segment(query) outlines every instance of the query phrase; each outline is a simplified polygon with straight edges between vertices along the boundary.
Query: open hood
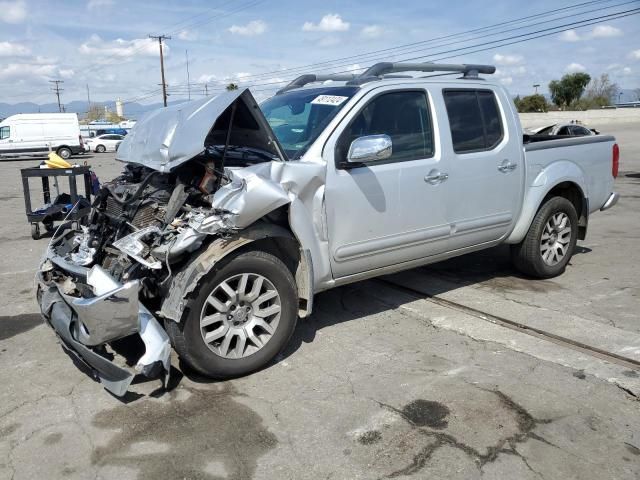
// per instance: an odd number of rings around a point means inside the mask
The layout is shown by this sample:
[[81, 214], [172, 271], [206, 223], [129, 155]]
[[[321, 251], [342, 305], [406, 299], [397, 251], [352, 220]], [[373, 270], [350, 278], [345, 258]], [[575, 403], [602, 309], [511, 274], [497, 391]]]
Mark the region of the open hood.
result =
[[140, 164], [158, 171], [167, 172], [199, 155], [210, 145], [224, 145], [234, 103], [235, 107], [229, 145], [255, 148], [270, 153], [279, 160], [285, 161], [286, 157], [282, 148], [250, 91], [246, 89], [229, 91], [216, 96], [159, 109], [145, 115], [125, 138], [118, 148], [116, 159], [120, 161]]

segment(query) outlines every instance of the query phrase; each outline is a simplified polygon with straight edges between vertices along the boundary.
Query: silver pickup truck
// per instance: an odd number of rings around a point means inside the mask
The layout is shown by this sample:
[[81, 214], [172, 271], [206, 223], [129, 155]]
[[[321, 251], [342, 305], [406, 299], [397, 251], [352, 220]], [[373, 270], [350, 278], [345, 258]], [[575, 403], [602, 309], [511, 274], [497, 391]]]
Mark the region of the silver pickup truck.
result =
[[[220, 379], [244, 375], [266, 366], [286, 346], [298, 319], [311, 315], [315, 293], [345, 284], [438, 261], [504, 243], [511, 244], [515, 266], [531, 278], [549, 278], [563, 273], [578, 239], [584, 239], [591, 213], [614, 206], [618, 197], [613, 191], [620, 153], [613, 137], [603, 135], [564, 139], [524, 134], [511, 98], [502, 86], [478, 76], [495, 72], [493, 66], [380, 63], [359, 75], [303, 75], [258, 107], [249, 90], [242, 89], [156, 111], [141, 119], [119, 147], [117, 159], [126, 163], [122, 175], [103, 185], [85, 222], [77, 228], [56, 233], [38, 271], [38, 299], [44, 316], [67, 350], [92, 370], [99, 382], [116, 395], [124, 395], [136, 373], [168, 378], [172, 345], [182, 359], [203, 374]], [[128, 336], [143, 341], [144, 351], [131, 370], [117, 360]], [[418, 76], [402, 75], [398, 72], [418, 72]]]

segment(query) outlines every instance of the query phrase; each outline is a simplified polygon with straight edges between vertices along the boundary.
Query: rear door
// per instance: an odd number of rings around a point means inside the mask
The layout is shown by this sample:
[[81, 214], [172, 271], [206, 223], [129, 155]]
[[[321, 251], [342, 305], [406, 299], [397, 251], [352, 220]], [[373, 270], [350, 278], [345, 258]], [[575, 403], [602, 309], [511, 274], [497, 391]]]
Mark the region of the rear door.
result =
[[505, 103], [510, 101], [502, 90], [487, 86], [481, 87], [443, 89], [442, 93], [449, 124], [447, 139], [446, 154], [449, 159], [449, 184], [447, 190], [447, 216], [452, 228], [451, 250], [495, 241], [505, 236], [510, 231], [520, 209], [522, 194], [524, 173], [521, 143], [521, 132], [512, 131], [517, 124], [513, 117], [513, 110]]
[[[450, 231], [446, 220], [445, 195], [446, 185], [438, 181], [426, 182], [425, 177], [436, 172], [446, 172], [446, 163], [434, 135], [437, 130], [430, 96], [424, 88], [412, 88], [382, 87], [371, 92], [359, 102], [345, 118], [325, 147], [324, 154], [328, 164], [326, 187], [326, 213], [331, 266], [335, 278], [343, 277], [429, 256], [446, 250]], [[345, 162], [350, 143], [360, 136], [387, 134], [393, 141], [393, 153], [391, 158], [373, 163], [350, 165]]]

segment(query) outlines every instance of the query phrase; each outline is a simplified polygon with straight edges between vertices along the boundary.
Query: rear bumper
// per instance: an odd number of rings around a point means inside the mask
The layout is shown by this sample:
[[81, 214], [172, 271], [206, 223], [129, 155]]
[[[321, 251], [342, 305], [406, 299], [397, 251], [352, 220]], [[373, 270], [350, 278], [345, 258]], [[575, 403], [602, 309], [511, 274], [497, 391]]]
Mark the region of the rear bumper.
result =
[[[89, 298], [73, 297], [65, 294], [62, 285], [54, 282], [46, 282], [42, 271], [38, 275], [39, 301], [42, 314], [47, 322], [56, 333], [66, 351], [91, 370], [95, 378], [100, 381], [107, 390], [118, 396], [124, 396], [137, 372], [153, 377], [159, 370], [164, 370], [165, 387], [168, 381], [170, 365], [170, 342], [168, 336], [160, 324], [138, 299], [139, 283], [136, 281], [120, 284], [98, 265], [86, 271], [87, 284], [91, 287], [96, 295]], [[137, 361], [134, 369], [118, 365], [104, 355], [104, 346], [110, 342], [135, 334], [139, 335], [145, 346], [145, 352]]]
[[600, 209], [602, 211], [606, 210], [616, 205], [619, 199], [619, 194], [615, 192], [612, 192], [606, 201]]

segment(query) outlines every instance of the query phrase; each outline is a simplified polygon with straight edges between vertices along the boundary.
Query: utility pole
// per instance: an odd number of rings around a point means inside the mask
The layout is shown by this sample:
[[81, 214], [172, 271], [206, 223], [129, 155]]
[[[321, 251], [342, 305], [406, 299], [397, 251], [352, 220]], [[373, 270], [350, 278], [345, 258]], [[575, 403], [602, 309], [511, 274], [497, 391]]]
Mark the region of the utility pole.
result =
[[54, 84], [54, 86], [52, 86], [52, 91], [56, 92], [58, 106], [59, 108], [59, 112], [63, 112], [63, 108], [61, 104], [60, 96], [60, 92], [64, 90], [60, 88], [60, 84], [65, 82], [61, 80], [50, 80], [49, 82]]
[[186, 62], [187, 83], [188, 95], [188, 100], [191, 100], [190, 89], [190, 84], [189, 65], [188, 50], [185, 50]]
[[91, 110], [90, 92], [88, 83], [87, 85], [86, 83], [87, 97], [87, 116], [88, 116]]
[[149, 35], [149, 38], [153, 39], [157, 39], [159, 44], [160, 60], [161, 74], [161, 78], [163, 94], [163, 99], [164, 107], [168, 106], [167, 105], [167, 93], [166, 88], [167, 86], [165, 80], [164, 68], [163, 51], [163, 40], [169, 40], [172, 38], [169, 36], [161, 35], [157, 36]]
[[535, 94], [537, 95], [538, 93], [538, 89], [540, 86], [540, 84], [534, 84], [533, 86], [535, 90]]
[[204, 84], [205, 92], [205, 96], [208, 96], [208, 87], [207, 83]]

